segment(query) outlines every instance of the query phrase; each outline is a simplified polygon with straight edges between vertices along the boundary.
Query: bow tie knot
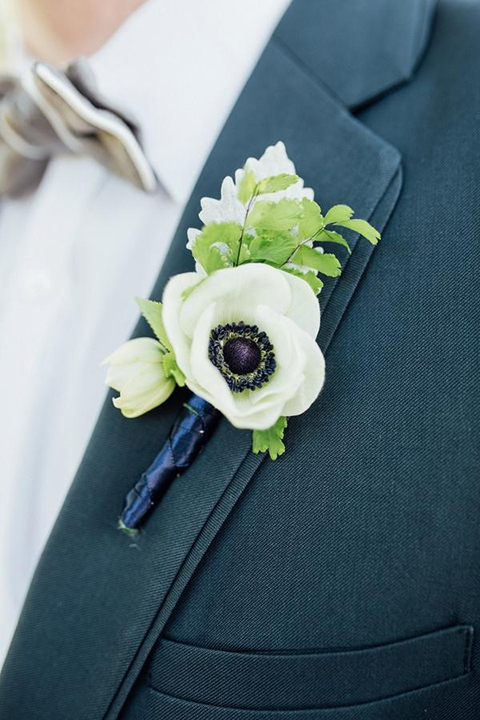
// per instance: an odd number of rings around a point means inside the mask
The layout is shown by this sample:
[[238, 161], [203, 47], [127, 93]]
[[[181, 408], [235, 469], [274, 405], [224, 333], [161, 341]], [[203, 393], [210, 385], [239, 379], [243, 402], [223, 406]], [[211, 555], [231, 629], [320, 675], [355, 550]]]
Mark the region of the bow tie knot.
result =
[[64, 73], [44, 63], [36, 63], [20, 81], [5, 77], [0, 79], [0, 195], [19, 196], [32, 189], [40, 180], [50, 159], [55, 155], [70, 153], [93, 158], [118, 176], [147, 192], [153, 191], [159, 182], [142, 148], [139, 129], [135, 121], [124, 112], [112, 106], [98, 92], [88, 67], [84, 61], [76, 60]]

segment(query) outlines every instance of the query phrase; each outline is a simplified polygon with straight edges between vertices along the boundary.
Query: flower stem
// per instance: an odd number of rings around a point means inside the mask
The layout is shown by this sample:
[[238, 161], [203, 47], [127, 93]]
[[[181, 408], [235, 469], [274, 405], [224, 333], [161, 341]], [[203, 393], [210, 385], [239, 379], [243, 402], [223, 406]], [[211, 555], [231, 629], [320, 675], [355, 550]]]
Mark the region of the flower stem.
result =
[[291, 261], [298, 249], [307, 243], [313, 240], [314, 241], [316, 236], [320, 233], [324, 231], [327, 232], [325, 231], [325, 227], [323, 224], [314, 234], [297, 245], [293, 251], [287, 259], [280, 267], [282, 267]]
[[258, 184], [257, 184], [247, 205], [246, 212], [241, 234], [239, 241], [239, 244], [235, 266], [238, 266], [240, 257], [244, 234], [245, 234], [246, 225], [249, 213], [253, 204], [253, 203], [258, 195]]

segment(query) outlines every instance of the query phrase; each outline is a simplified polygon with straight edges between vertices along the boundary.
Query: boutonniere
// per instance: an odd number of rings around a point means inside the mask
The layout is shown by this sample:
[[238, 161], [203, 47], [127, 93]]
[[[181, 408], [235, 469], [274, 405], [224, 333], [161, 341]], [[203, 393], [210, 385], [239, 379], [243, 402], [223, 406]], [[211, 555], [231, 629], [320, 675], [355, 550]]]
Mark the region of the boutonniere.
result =
[[252, 452], [268, 452], [273, 461], [285, 451], [284, 436], [288, 418], [305, 413], [319, 395], [325, 380], [325, 360], [316, 340], [320, 324], [320, 309], [317, 297], [323, 286], [322, 276], [335, 277], [343, 270], [338, 257], [324, 248], [341, 244], [350, 253], [349, 242], [340, 231], [347, 229], [376, 244], [381, 235], [365, 220], [353, 219], [353, 210], [348, 205], [336, 205], [323, 214], [312, 191], [297, 174], [282, 142], [267, 148], [261, 159], [248, 158], [243, 168], [223, 180], [220, 199], [202, 198], [200, 217], [202, 228], [188, 230], [188, 245], [195, 262], [195, 270], [172, 277], [165, 287], [162, 302], [136, 299], [156, 338], [137, 338], [124, 343], [108, 359], [107, 384], [121, 394], [112, 401], [128, 419], [137, 417], [162, 404], [178, 386], [187, 386], [194, 394], [186, 404], [163, 449], [129, 495], [119, 526], [126, 531], [135, 531], [144, 515], [162, 496], [170, 482], [194, 460], [221, 414], [237, 428], [252, 430]]

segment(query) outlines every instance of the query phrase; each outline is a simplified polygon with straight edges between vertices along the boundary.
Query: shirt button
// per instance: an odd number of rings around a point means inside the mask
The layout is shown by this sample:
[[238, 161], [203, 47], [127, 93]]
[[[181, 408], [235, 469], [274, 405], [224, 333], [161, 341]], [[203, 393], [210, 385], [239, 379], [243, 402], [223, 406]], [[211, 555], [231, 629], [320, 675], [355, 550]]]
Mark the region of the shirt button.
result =
[[38, 302], [47, 300], [52, 295], [53, 285], [50, 275], [46, 271], [38, 269], [31, 269], [25, 274], [24, 285], [27, 300]]

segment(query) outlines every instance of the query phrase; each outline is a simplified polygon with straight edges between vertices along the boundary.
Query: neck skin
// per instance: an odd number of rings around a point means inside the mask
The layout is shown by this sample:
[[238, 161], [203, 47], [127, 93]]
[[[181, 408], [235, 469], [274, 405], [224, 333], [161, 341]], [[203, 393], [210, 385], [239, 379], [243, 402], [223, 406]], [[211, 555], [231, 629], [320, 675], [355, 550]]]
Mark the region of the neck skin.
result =
[[67, 0], [15, 0], [12, 9], [20, 27], [26, 49], [34, 57], [58, 66], [64, 65], [76, 57], [82, 55], [89, 55], [97, 51], [116, 31], [125, 21], [145, 0]]

